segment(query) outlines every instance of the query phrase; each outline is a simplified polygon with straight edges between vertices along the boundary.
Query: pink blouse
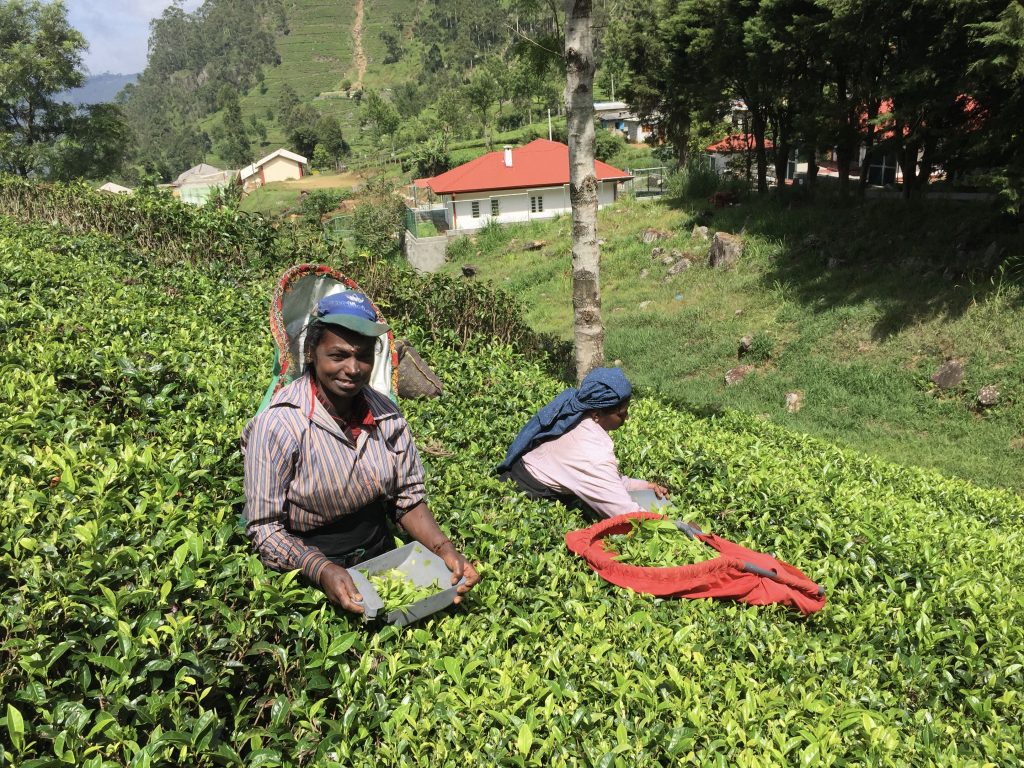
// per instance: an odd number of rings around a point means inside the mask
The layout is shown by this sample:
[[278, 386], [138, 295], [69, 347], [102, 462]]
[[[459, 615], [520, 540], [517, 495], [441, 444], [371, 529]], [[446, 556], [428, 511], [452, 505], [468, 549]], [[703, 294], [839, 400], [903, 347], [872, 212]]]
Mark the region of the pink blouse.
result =
[[521, 460], [529, 475], [545, 486], [560, 494], [570, 493], [576, 495], [604, 518], [639, 510], [639, 505], [629, 497], [629, 491], [647, 488], [647, 482], [620, 475], [611, 435], [590, 418], [584, 418], [568, 432], [536, 447], [524, 455]]

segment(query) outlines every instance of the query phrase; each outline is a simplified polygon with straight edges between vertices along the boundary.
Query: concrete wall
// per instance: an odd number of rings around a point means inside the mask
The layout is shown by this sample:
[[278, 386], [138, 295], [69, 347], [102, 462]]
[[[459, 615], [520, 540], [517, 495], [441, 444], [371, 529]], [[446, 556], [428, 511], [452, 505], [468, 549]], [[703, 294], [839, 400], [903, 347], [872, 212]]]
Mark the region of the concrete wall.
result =
[[436, 272], [445, 262], [448, 237], [444, 235], [426, 238], [417, 238], [411, 233], [406, 230], [403, 249], [407, 260], [416, 271], [422, 273]]

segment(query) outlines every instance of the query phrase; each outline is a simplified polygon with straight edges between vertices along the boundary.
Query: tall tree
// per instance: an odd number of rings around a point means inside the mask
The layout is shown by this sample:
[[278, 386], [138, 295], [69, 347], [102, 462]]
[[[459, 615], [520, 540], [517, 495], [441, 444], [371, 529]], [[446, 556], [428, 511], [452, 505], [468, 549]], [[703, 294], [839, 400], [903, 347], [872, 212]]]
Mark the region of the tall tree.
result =
[[604, 332], [602, 320], [599, 278], [600, 270], [600, 256], [597, 235], [598, 184], [595, 173], [593, 84], [596, 66], [593, 52], [591, 0], [565, 0], [565, 39], [566, 87], [565, 94], [569, 155], [569, 188], [572, 213], [572, 287], [574, 314], [574, 333], [577, 381], [581, 380], [590, 370], [601, 365], [604, 359]]
[[50, 163], [49, 154], [56, 142], [68, 129], [74, 110], [72, 106], [57, 99], [61, 91], [82, 85], [81, 56], [87, 45], [84, 37], [68, 24], [64, 2], [43, 3], [35, 1], [11, 0], [0, 4], [0, 169], [24, 176], [46, 170]]

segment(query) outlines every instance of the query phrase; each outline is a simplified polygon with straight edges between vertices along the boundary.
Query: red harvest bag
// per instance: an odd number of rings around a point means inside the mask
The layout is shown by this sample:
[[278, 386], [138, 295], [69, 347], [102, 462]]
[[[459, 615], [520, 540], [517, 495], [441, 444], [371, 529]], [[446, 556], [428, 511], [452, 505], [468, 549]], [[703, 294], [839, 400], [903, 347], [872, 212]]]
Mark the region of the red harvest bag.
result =
[[638, 592], [663, 597], [708, 598], [728, 598], [754, 605], [782, 604], [806, 615], [820, 610], [826, 601], [823, 588], [810, 580], [798, 569], [768, 555], [751, 550], [712, 534], [704, 533], [695, 527], [677, 522], [681, 535], [691, 535], [719, 552], [719, 557], [703, 562], [672, 567], [642, 567], [619, 562], [604, 547], [604, 536], [628, 533], [632, 528], [631, 519], [664, 519], [663, 515], [646, 512], [634, 512], [603, 520], [587, 528], [569, 532], [566, 536], [566, 544], [571, 551], [580, 556], [607, 582]]

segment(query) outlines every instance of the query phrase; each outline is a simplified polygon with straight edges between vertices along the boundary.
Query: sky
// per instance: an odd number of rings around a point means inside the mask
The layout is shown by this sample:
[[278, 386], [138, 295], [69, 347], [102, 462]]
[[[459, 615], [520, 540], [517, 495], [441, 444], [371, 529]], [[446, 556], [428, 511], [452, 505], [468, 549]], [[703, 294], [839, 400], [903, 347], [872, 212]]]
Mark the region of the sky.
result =
[[[83, 62], [89, 75], [98, 75], [107, 72], [118, 74], [134, 74], [143, 71], [146, 63], [149, 22], [172, 4], [169, 0], [65, 0], [70, 24], [84, 35], [89, 44], [89, 50], [83, 55]], [[190, 12], [202, 4], [202, 0], [183, 0], [182, 7]]]

